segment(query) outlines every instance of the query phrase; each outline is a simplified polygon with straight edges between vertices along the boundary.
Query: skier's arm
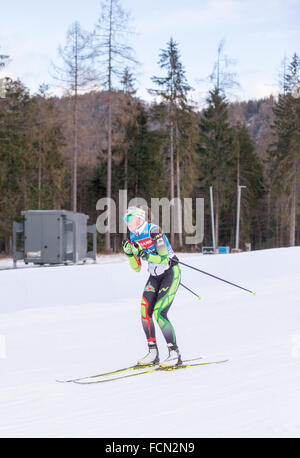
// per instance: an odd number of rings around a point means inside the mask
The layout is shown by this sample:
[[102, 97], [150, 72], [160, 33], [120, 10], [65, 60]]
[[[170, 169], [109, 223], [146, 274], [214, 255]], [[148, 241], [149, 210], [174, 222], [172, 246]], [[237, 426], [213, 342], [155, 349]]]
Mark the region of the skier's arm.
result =
[[139, 258], [133, 255], [132, 250], [132, 246], [130, 241], [128, 240], [124, 240], [122, 243], [123, 250], [124, 252], [128, 257], [130, 266], [134, 271], [139, 272], [141, 269], [141, 262]]
[[129, 262], [131, 267], [134, 271], [139, 272], [141, 269], [141, 263], [140, 259], [138, 259], [133, 255], [129, 257]]
[[154, 243], [157, 254], [151, 254], [147, 255], [147, 261], [152, 263], [159, 264], [167, 265], [169, 262], [168, 248], [167, 247], [163, 232], [162, 232], [158, 226], [156, 226], [151, 230], [150, 235]]

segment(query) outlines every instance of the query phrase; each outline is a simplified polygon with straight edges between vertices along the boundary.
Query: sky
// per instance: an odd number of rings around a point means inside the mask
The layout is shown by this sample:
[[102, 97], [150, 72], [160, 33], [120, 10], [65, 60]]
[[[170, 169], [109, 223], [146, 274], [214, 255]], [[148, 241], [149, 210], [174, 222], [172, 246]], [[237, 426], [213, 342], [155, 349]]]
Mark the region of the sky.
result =
[[[195, 102], [201, 105], [205, 99], [209, 86], [207, 78], [212, 71], [217, 55], [218, 43], [225, 39], [224, 53], [237, 63], [231, 68], [236, 74], [240, 87], [231, 96], [236, 100], [256, 99], [278, 93], [278, 76], [282, 60], [286, 56], [289, 62], [294, 52], [300, 53], [300, 0], [209, 0], [121, 0], [122, 7], [131, 13], [131, 25], [135, 31], [130, 43], [136, 53], [136, 57], [140, 64], [137, 69], [138, 96], [146, 100], [152, 100], [147, 90], [153, 87], [152, 76], [161, 74], [158, 64], [160, 50], [165, 47], [171, 36], [177, 42], [188, 81], [194, 90], [192, 96]], [[57, 62], [59, 45], [65, 44], [67, 30], [74, 21], [78, 20], [84, 29], [92, 31], [100, 15], [101, 7], [101, 0], [53, 0], [45, 2], [38, 0], [1, 0], [0, 53], [11, 55], [11, 63], [0, 73], [0, 77], [7, 76], [19, 78], [34, 94], [42, 83], [48, 83], [53, 93], [58, 93], [57, 83], [50, 77], [50, 61]]]

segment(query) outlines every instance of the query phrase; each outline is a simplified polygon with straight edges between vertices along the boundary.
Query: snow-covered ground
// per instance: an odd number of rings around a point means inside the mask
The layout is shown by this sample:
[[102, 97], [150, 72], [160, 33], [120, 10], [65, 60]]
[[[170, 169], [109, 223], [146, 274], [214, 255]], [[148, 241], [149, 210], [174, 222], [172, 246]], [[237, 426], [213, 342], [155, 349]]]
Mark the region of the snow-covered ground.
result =
[[[55, 378], [86, 375], [129, 365], [145, 354], [146, 344], [140, 321], [140, 299], [147, 276], [146, 267], [138, 274], [130, 270], [126, 258], [121, 256], [99, 258], [99, 264], [0, 270], [0, 437], [288, 437], [300, 437], [300, 247], [219, 256], [181, 255], [183, 261], [256, 291], [255, 296], [184, 267], [181, 281], [201, 295], [201, 302], [181, 287], [169, 315], [174, 325], [183, 358], [203, 356], [204, 360], [229, 359], [228, 363], [165, 373], [159, 373], [96, 385], [57, 384]], [[162, 358], [166, 355], [166, 348], [158, 328], [157, 333]], [[11, 266], [11, 261], [1, 260], [1, 267]]]

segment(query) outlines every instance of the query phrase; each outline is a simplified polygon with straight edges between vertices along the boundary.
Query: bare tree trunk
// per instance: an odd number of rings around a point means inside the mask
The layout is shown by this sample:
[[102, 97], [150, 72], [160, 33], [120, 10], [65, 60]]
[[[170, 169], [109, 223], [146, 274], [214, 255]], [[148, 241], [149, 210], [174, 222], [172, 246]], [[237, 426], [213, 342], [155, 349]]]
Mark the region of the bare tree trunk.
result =
[[216, 202], [215, 209], [216, 207], [215, 216], [215, 237], [216, 249], [218, 249], [219, 241], [219, 217], [220, 213], [219, 196], [219, 186], [217, 182], [216, 191]]
[[127, 147], [125, 151], [124, 168], [124, 189], [127, 190], [128, 190], [128, 150]]
[[289, 207], [287, 202], [285, 198], [285, 201], [283, 201], [280, 214], [280, 247], [281, 247], [285, 246], [286, 242], [286, 238], [287, 222], [289, 218]]
[[24, 203], [24, 209], [27, 210], [28, 208], [28, 201], [27, 184], [27, 177], [26, 166], [24, 162], [23, 165], [23, 185]]
[[139, 183], [139, 179], [138, 172], [136, 169], [135, 178], [135, 196], [138, 196]]
[[290, 246], [295, 246], [296, 223], [296, 201], [297, 181], [297, 175], [295, 172], [292, 180], [291, 193], [291, 203], [290, 224], [290, 236], [289, 238]]
[[77, 91], [77, 87], [75, 91], [74, 106], [74, 147], [73, 168], [73, 211], [77, 213], [77, 184], [78, 162], [78, 108]]
[[78, 159], [78, 31], [76, 27], [75, 40], [75, 66], [74, 70], [75, 74], [74, 73], [75, 78], [74, 85], [75, 94], [74, 99], [74, 146], [73, 169], [73, 211], [77, 213], [77, 181]]
[[[108, 147], [107, 170], [107, 198], [110, 199], [111, 197], [111, 188], [112, 166], [112, 93], [111, 95], [112, 87], [112, 5], [112, 0], [111, 0], [110, 5], [110, 20], [109, 41], [108, 70]], [[108, 218], [108, 230], [105, 235], [105, 246], [108, 251], [111, 249], [110, 235], [111, 213], [111, 209], [109, 205], [107, 210]]]
[[39, 157], [38, 174], [38, 209], [41, 209], [41, 151], [39, 151]]
[[10, 234], [9, 239], [9, 254], [12, 255], [13, 249], [12, 237]]
[[83, 31], [80, 26], [79, 22], [75, 21], [72, 25], [67, 34], [67, 42], [64, 48], [59, 47], [59, 54], [63, 62], [62, 69], [53, 65], [56, 75], [52, 75], [65, 85], [67, 83], [72, 95], [69, 97], [72, 135], [72, 150], [70, 160], [70, 166], [71, 174], [69, 192], [70, 209], [76, 212], [78, 205], [78, 140], [79, 136], [78, 127], [78, 93], [80, 87], [85, 87], [91, 80], [96, 78], [95, 74], [90, 67], [85, 64], [95, 56], [90, 50], [91, 42], [91, 34]]
[[[112, 144], [114, 132], [113, 131], [113, 117], [115, 108], [114, 101], [114, 84], [113, 75], [122, 69], [123, 61], [136, 62], [132, 54], [132, 49], [127, 43], [123, 43], [127, 32], [128, 19], [128, 15], [121, 7], [119, 0], [106, 0], [102, 5], [102, 13], [98, 23], [95, 29], [100, 31], [98, 35], [95, 30], [96, 44], [94, 56], [98, 58], [101, 65], [99, 76], [102, 84], [104, 83], [108, 91], [107, 124], [107, 166], [106, 195], [108, 202], [106, 214], [107, 216], [107, 229], [105, 235], [105, 247], [106, 251], [111, 251], [111, 233], [112, 211], [111, 207], [112, 191], [112, 173], [113, 157]], [[117, 63], [114, 62], [114, 57], [116, 57]]]
[[275, 247], [279, 247], [279, 217], [278, 202], [276, 202], [275, 207]]
[[41, 142], [41, 135], [39, 131], [39, 148], [38, 167], [38, 209], [42, 208], [41, 207], [41, 195], [42, 177], [42, 161]]
[[240, 149], [238, 144], [237, 165], [237, 187], [239, 187], [240, 183]]
[[269, 189], [267, 197], [267, 227], [268, 241], [269, 239], [269, 235], [271, 234], [270, 229], [271, 229], [270, 225], [271, 207], [271, 193]]
[[[180, 175], [180, 161], [178, 143], [178, 126], [176, 122], [176, 171], [177, 191], [177, 197], [179, 201], [180, 203], [181, 201], [181, 196]], [[179, 203], [178, 213], [177, 211], [178, 222], [177, 220], [179, 231], [178, 237], [179, 243], [179, 247], [183, 246], [182, 225], [182, 217], [181, 206]]]
[[182, 223], [182, 219], [181, 202], [181, 198], [180, 179], [180, 165], [179, 158], [177, 155], [176, 168], [177, 190], [178, 206], [179, 206], [177, 214], [178, 222], [177, 220], [179, 231], [178, 238], [179, 242], [179, 246], [182, 247], [183, 245]]
[[[171, 120], [170, 127], [170, 173], [171, 177], [170, 188], [171, 186], [170, 193], [171, 203], [170, 210], [171, 214], [170, 229], [170, 233], [171, 243], [173, 246], [174, 242], [174, 201], [173, 201], [175, 193], [174, 192], [174, 181], [175, 183], [174, 176], [174, 127], [173, 120]], [[172, 109], [171, 111], [171, 117], [172, 115]]]
[[[112, 172], [112, 117], [111, 94], [111, 90], [109, 90], [108, 113], [108, 147], [107, 170], [107, 198], [111, 200]], [[107, 210], [108, 218], [108, 230], [105, 235], [105, 246], [108, 251], [111, 249], [110, 236], [111, 211], [111, 209], [109, 205]]]
[[239, 195], [240, 187], [239, 189], [240, 183], [240, 151], [239, 144], [238, 142], [237, 149], [237, 211], [236, 220], [237, 218], [236, 225], [237, 226], [236, 235], [235, 248], [238, 249], [239, 249], [239, 244], [240, 220], [239, 222], [240, 214], [240, 206]]

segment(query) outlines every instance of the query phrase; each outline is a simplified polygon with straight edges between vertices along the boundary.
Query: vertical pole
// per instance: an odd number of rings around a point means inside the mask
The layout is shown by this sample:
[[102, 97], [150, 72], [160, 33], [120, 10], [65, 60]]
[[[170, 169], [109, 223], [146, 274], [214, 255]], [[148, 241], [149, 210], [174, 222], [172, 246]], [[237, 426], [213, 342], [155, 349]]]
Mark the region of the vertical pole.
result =
[[16, 229], [17, 223], [15, 222], [13, 222], [13, 265], [15, 269], [17, 267], [16, 263], [17, 259], [17, 239], [17, 233]]
[[242, 186], [238, 185], [238, 191], [237, 208], [237, 214], [236, 231], [236, 245], [235, 247], [238, 251], [239, 247], [239, 234], [240, 216], [240, 212], [241, 194], [241, 190], [242, 188], [246, 188], [246, 186]]
[[213, 196], [213, 188], [214, 187], [210, 186], [210, 195], [211, 213], [211, 218], [212, 232], [212, 236], [214, 252], [216, 253], [216, 249], [215, 232], [214, 214]]
[[238, 186], [238, 190], [237, 207], [237, 213], [236, 230], [236, 245], [235, 247], [237, 251], [239, 248], [239, 229], [240, 211], [240, 202], [241, 192], [241, 188], [242, 187]]
[[94, 263], [98, 262], [97, 261], [97, 238], [96, 225], [94, 225], [93, 240], [93, 249]]

